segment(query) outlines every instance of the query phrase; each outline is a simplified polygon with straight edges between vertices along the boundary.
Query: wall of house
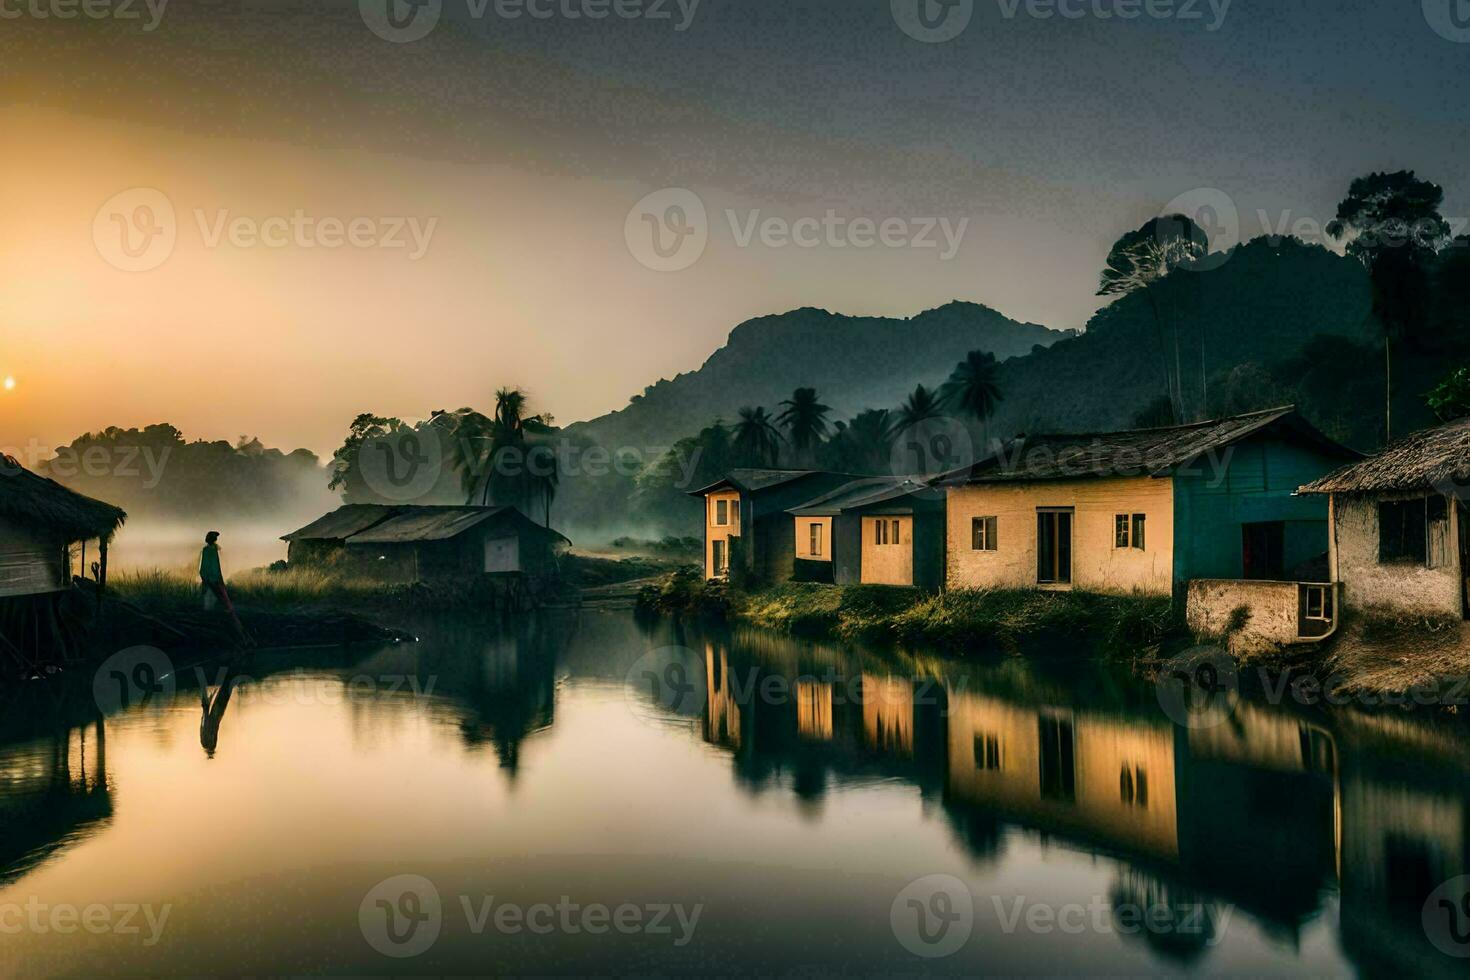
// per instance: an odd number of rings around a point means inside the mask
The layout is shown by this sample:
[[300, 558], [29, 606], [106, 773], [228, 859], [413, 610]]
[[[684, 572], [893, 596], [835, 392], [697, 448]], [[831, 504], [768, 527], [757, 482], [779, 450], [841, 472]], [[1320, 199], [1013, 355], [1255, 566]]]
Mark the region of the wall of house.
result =
[[1249, 611], [1249, 617], [1244, 626], [1232, 633], [1229, 638], [1230, 652], [1238, 654], [1261, 652], [1304, 641], [1302, 635], [1300, 584], [1295, 582], [1195, 579], [1187, 584], [1186, 617], [1189, 628], [1196, 636], [1217, 637], [1225, 635], [1235, 610], [1243, 607]]
[[1350, 608], [1385, 607], [1393, 610], [1459, 617], [1462, 609], [1458, 541], [1458, 511], [1453, 505], [1448, 507], [1449, 520], [1443, 564], [1433, 568], [1412, 562], [1379, 563], [1378, 505], [1380, 501], [1411, 499], [1424, 496], [1421, 492], [1370, 496], [1333, 495], [1331, 503], [1335, 524], [1330, 562], [1334, 578], [1343, 584], [1343, 603]]
[[60, 539], [35, 527], [0, 518], [0, 596], [18, 596], [58, 591], [68, 586], [64, 565], [65, 545]]
[[[796, 517], [794, 521], [795, 533], [795, 557], [799, 559], [831, 562], [833, 553], [832, 546], [832, 517]], [[820, 528], [820, 550], [814, 553], [811, 549], [811, 530], [814, 526]]]
[[[861, 583], [869, 584], [911, 586], [914, 582], [914, 519], [910, 516], [864, 516], [861, 520]], [[897, 543], [881, 544], [876, 543], [877, 521], [897, 521], [899, 526]]]
[[[950, 588], [1028, 588], [1037, 586], [1037, 508], [1073, 507], [1072, 587], [1096, 591], [1171, 594], [1173, 578], [1174, 509], [1172, 484], [1168, 479], [1122, 478], [952, 487], [947, 494], [947, 583]], [[1115, 516], [1122, 513], [1146, 515], [1145, 550], [1114, 548]], [[997, 551], [983, 552], [972, 550], [971, 529], [973, 517], [997, 517]]]
[[1321, 496], [1296, 496], [1296, 490], [1342, 465], [1342, 461], [1275, 438], [1245, 441], [1195, 463], [1174, 477], [1175, 527], [1175, 578], [1181, 582], [1197, 578], [1237, 579], [1243, 575], [1243, 524], [1285, 521], [1283, 566], [1288, 577], [1294, 567], [1328, 552], [1329, 530], [1326, 499]]
[[[740, 494], [733, 490], [723, 490], [707, 494], [705, 498], [705, 578], [713, 578], [717, 576], [714, 564], [714, 541], [726, 541], [733, 536], [739, 536], [742, 524], [741, 503]], [[726, 501], [730, 523], [726, 525], [715, 524], [717, 510], [716, 501]]]

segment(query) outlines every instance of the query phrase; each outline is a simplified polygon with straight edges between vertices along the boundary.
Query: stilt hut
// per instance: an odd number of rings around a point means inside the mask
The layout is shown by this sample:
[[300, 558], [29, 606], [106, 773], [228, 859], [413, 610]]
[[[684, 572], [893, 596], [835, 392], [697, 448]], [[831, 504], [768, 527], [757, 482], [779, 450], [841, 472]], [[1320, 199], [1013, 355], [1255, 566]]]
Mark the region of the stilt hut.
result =
[[72, 588], [72, 548], [96, 540], [98, 586], [105, 587], [108, 545], [127, 515], [119, 508], [74, 492], [28, 470], [9, 455], [0, 457], [0, 664], [23, 671], [69, 659], [79, 653], [82, 627], [65, 606]]

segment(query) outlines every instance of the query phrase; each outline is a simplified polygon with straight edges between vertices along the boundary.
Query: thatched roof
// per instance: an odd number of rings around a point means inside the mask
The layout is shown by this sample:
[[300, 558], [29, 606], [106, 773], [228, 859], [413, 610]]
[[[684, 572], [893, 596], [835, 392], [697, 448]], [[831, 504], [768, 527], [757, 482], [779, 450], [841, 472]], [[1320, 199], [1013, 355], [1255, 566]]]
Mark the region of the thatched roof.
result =
[[1470, 481], [1470, 417], [1418, 432], [1392, 443], [1378, 454], [1338, 470], [1299, 489], [1302, 494], [1351, 493], [1432, 490], [1448, 493], [1458, 491]]
[[1345, 460], [1360, 458], [1360, 454], [1328, 438], [1305, 421], [1291, 406], [1180, 426], [1110, 432], [1020, 436], [1004, 444], [999, 451], [966, 468], [941, 476], [935, 482], [943, 486], [1129, 476], [1165, 477], [1200, 458], [1252, 436], [1270, 436], [1306, 446], [1329, 457]]
[[94, 538], [109, 539], [127, 518], [125, 512], [120, 508], [77, 493], [52, 480], [29, 471], [10, 455], [2, 455], [0, 459], [0, 515], [26, 524], [43, 526], [58, 532], [70, 542]]

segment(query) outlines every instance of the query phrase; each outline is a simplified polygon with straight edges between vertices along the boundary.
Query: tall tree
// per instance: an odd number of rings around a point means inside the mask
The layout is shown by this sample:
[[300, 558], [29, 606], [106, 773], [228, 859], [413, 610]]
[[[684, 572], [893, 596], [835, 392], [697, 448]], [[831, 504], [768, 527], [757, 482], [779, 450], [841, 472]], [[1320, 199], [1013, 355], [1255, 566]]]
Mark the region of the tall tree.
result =
[[982, 429], [982, 456], [989, 452], [989, 421], [1003, 397], [997, 378], [998, 363], [993, 353], [977, 350], [969, 353], [964, 361], [959, 363], [942, 389], [943, 398], [980, 422]]
[[899, 410], [899, 416], [895, 431], [902, 432], [930, 419], [942, 417], [942, 400], [937, 392], [920, 384], [909, 394]]
[[764, 466], [776, 466], [779, 460], [781, 436], [765, 407], [744, 407], [739, 410], [738, 420], [734, 427], [734, 447], [741, 458]]
[[[1100, 278], [1098, 296], [1125, 296], [1140, 292], [1148, 301], [1157, 333], [1166, 390], [1176, 423], [1186, 420], [1178, 324], [1167, 321], [1160, 307], [1158, 285], [1172, 272], [1193, 262], [1208, 252], [1208, 237], [1194, 220], [1183, 214], [1172, 214], [1150, 220], [1138, 229], [1119, 238], [1110, 251]], [[1201, 333], [1201, 363], [1203, 372], [1203, 337]], [[1169, 354], [1172, 339], [1172, 367]]]
[[812, 459], [815, 448], [828, 431], [827, 416], [831, 410], [829, 406], [821, 403], [815, 388], [804, 387], [795, 389], [791, 398], [781, 402], [782, 411], [775, 420], [786, 429], [789, 440], [800, 462], [805, 463]]
[[1450, 239], [1450, 227], [1440, 213], [1444, 192], [1438, 185], [1417, 178], [1412, 170], [1391, 173], [1377, 172], [1355, 179], [1327, 229], [1330, 235], [1346, 242], [1345, 251], [1362, 263], [1372, 282], [1373, 299], [1371, 315], [1376, 316], [1383, 331], [1385, 366], [1385, 442], [1392, 440], [1392, 345], [1395, 338], [1413, 339], [1427, 321], [1429, 269], [1438, 249]]

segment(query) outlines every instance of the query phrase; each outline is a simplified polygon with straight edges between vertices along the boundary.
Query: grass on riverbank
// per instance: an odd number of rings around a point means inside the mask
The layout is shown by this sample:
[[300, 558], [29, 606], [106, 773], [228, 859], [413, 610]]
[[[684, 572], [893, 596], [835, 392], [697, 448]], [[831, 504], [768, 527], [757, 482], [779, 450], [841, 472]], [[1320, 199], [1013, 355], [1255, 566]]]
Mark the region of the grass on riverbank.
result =
[[1158, 645], [1179, 626], [1169, 598], [1109, 595], [1080, 592], [1041, 592], [1033, 590], [956, 590], [930, 595], [914, 589], [880, 586], [846, 586], [788, 583], [750, 593], [728, 590], [723, 584], [700, 582], [697, 573], [682, 571], [645, 590], [639, 601], [644, 608], [667, 613], [713, 614], [752, 625], [795, 634], [871, 640], [890, 640], [952, 649], [995, 649], [1009, 652], [1068, 649], [1131, 656]]
[[[255, 569], [230, 576], [226, 585], [235, 604], [279, 609], [311, 605], [359, 605], [383, 598], [391, 587], [366, 579], [348, 577], [317, 569], [292, 569], [277, 571]], [[117, 597], [146, 609], [198, 607], [202, 601], [198, 574], [191, 568], [155, 568], [119, 572], [109, 576], [108, 587]]]

